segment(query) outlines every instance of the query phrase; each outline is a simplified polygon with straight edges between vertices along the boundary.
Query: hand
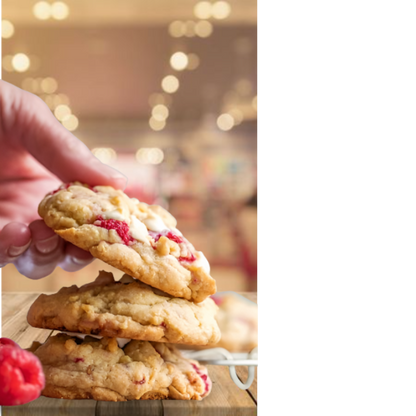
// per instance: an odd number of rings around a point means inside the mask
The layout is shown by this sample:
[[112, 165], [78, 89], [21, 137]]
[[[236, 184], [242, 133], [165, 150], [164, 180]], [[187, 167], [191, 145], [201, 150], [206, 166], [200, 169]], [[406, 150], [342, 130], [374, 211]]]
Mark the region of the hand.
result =
[[47, 193], [59, 187], [62, 182], [80, 181], [91, 185], [109, 185], [119, 189], [124, 189], [127, 180], [121, 173], [102, 163], [94, 157], [87, 147], [60, 124], [43, 101], [36, 96], [0, 80], [0, 268], [9, 263], [14, 263], [19, 272], [28, 277], [35, 279], [47, 276], [58, 266], [68, 271], [77, 271], [94, 260], [89, 252], [82, 250], [63, 240], [44, 224], [37, 212], [37, 206]]

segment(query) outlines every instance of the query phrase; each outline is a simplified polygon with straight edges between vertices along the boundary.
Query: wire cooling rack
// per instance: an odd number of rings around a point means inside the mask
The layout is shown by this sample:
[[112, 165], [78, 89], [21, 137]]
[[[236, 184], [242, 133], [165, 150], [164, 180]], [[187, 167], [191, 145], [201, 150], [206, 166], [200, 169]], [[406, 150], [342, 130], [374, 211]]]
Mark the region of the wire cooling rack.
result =
[[[253, 382], [255, 375], [255, 367], [258, 366], [258, 348], [256, 347], [249, 353], [231, 353], [227, 350], [223, 348], [215, 348], [198, 351], [188, 350], [182, 350], [180, 353], [190, 359], [194, 359], [206, 364], [213, 365], [221, 365], [229, 367], [230, 376], [234, 383], [242, 390], [247, 390]], [[248, 379], [243, 383], [236, 374], [236, 366], [248, 366]]]

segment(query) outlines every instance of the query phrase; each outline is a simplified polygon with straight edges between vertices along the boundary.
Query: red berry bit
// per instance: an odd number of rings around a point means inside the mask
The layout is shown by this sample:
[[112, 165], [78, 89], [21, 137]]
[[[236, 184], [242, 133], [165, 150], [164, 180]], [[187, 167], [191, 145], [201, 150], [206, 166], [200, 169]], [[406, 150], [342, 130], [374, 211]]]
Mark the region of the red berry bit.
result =
[[27, 403], [39, 397], [45, 385], [45, 379], [41, 363], [37, 357], [32, 353], [9, 344], [5, 344], [2, 338], [2, 346], [0, 349], [0, 405], [9, 406], [19, 405]]
[[180, 236], [173, 233], [173, 232], [169, 230], [165, 230], [160, 233], [152, 232], [154, 231], [149, 231], [149, 234], [154, 240], [156, 242], [161, 238], [159, 237], [164, 236], [173, 241], [179, 244], [184, 242], [184, 239]]
[[146, 380], [145, 379], [144, 377], [142, 380], [138, 381], [134, 381], [134, 384], [139, 385], [140, 385], [144, 384]]
[[[152, 232], [154, 231], [149, 231], [149, 234], [154, 240], [156, 242], [161, 238], [159, 237], [164, 236], [178, 244], [186, 243], [185, 239], [181, 236], [175, 234], [171, 231], [169, 230], [165, 230], [160, 233]], [[188, 256], [182, 256], [178, 258], [178, 261], [182, 263], [191, 263], [195, 261], [196, 259], [195, 255], [191, 252], [190, 251]], [[156, 246], [152, 248], [156, 249]]]
[[[58, 192], [62, 190], [68, 189], [68, 188], [75, 183], [71, 182], [67, 184], [62, 184], [59, 188], [47, 194], [48, 196], [53, 195]], [[92, 187], [89, 185], [84, 185], [84, 187], [86, 187], [91, 190], [95, 192], [97, 192], [94, 187]]]
[[167, 326], [165, 322], [163, 322], [159, 325], [165, 328], [166, 330], [167, 328]]
[[201, 371], [195, 364], [191, 363], [191, 364], [196, 372], [200, 377], [203, 381], [205, 385], [205, 390], [204, 395], [208, 393], [210, 389], [210, 379], [209, 379], [207, 374], [202, 373]]
[[53, 195], [58, 192], [62, 190], [67, 189], [71, 186], [71, 183], [67, 183], [69, 184], [63, 184], [57, 189], [47, 194], [49, 197], [49, 195]]
[[194, 262], [196, 259], [195, 255], [192, 253], [188, 253], [190, 254], [186, 257], [182, 257], [182, 256], [177, 259], [181, 262]]
[[112, 229], [116, 231], [125, 244], [127, 245], [131, 242], [136, 241], [129, 235], [129, 226], [126, 222], [112, 219], [105, 220], [102, 216], [98, 216], [96, 222], [95, 220], [94, 225], [110, 230]]
[[82, 358], [75, 358], [74, 362], [77, 363], [79, 362], [83, 362], [86, 361]]

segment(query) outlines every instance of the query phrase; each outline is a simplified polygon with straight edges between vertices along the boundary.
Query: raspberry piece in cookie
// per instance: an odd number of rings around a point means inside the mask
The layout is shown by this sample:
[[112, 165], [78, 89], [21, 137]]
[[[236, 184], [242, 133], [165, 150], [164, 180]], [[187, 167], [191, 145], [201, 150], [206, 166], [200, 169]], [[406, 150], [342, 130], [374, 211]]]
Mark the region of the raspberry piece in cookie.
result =
[[94, 223], [96, 226], [104, 228], [108, 230], [115, 230], [121, 239], [123, 240], [124, 244], [128, 245], [130, 242], [134, 242], [134, 238], [129, 234], [130, 230], [128, 224], [124, 221], [109, 219], [106, 220], [101, 217], [103, 216], [98, 216], [96, 221]]
[[213, 301], [209, 298], [198, 304], [179, 298], [174, 298], [169, 295], [142, 283], [126, 275], [119, 281], [115, 281], [111, 273], [102, 271], [95, 281], [81, 287], [73, 286], [61, 289], [58, 293], [50, 295], [40, 295], [32, 305], [28, 313], [28, 323], [34, 327], [51, 329], [103, 336], [195, 345], [204, 345], [217, 342], [220, 338], [220, 332], [214, 316], [218, 309]]
[[131, 341], [120, 349], [115, 338], [105, 338], [98, 340], [88, 337], [81, 339], [63, 334], [59, 334], [49, 338], [44, 345], [35, 345], [32, 349], [41, 362], [45, 373], [46, 385], [42, 393], [46, 397], [73, 399], [90, 399], [108, 401], [120, 401], [146, 399], [200, 400], [210, 393], [212, 384], [206, 369], [196, 361], [185, 359], [173, 345], [142, 341]]
[[39, 397], [44, 385], [44, 376], [41, 364], [38, 358], [30, 352], [21, 349], [16, 345], [9, 343], [2, 343], [0, 350], [0, 405], [5, 406], [13, 406], [27, 403]]
[[123, 271], [133, 277], [173, 296], [199, 302], [216, 292], [215, 280], [211, 277], [209, 263], [201, 252], [196, 251], [192, 244], [177, 230], [175, 218], [160, 206], [145, 204], [134, 198], [130, 198], [120, 190], [116, 190], [111, 187], [101, 186], [92, 187], [76, 182], [62, 186], [58, 190], [46, 195], [39, 205], [39, 213], [47, 225], [64, 239], [89, 252], [94, 256]]

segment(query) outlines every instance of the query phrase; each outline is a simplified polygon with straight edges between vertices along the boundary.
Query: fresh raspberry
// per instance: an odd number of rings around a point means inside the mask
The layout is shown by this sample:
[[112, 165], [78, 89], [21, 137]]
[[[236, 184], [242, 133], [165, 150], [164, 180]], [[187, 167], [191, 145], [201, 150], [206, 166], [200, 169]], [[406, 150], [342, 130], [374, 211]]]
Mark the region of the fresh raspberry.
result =
[[6, 338], [0, 338], [0, 350], [5, 346], [11, 346], [16, 348], [20, 348], [19, 345], [10, 339]]
[[125, 244], [127, 245], [135, 240], [130, 236], [129, 231], [129, 226], [126, 222], [112, 219], [105, 220], [102, 216], [98, 216], [96, 222], [95, 220], [94, 225], [110, 230], [112, 229], [116, 231]]
[[39, 360], [33, 353], [13, 346], [9, 344], [3, 346], [0, 350], [0, 405], [9, 406], [24, 404], [34, 400], [39, 397], [45, 384], [45, 379], [42, 366]]

